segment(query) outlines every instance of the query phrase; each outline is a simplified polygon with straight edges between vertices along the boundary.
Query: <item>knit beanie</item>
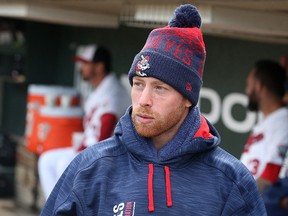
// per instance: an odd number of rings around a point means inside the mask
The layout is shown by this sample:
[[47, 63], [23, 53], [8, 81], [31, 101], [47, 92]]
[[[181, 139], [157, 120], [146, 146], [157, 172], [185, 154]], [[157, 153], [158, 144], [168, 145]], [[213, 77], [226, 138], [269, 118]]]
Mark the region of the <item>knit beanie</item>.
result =
[[128, 75], [130, 84], [132, 85], [132, 80], [134, 76], [147, 77], [153, 77], [162, 81], [171, 86], [192, 102], [192, 106], [194, 106], [198, 103], [200, 89], [202, 85], [202, 77], [206, 53], [202, 33], [200, 29], [201, 23], [201, 18], [197, 8], [189, 4], [178, 6], [175, 11], [173, 16], [166, 27], [154, 29], [150, 33], [143, 48], [135, 57]]

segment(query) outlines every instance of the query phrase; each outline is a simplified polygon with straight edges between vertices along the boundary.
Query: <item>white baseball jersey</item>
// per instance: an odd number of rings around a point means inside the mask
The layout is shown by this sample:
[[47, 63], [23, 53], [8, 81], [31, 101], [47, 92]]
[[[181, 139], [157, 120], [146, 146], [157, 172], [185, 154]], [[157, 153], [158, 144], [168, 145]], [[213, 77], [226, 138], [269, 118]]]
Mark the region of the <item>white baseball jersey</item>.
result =
[[102, 125], [101, 124], [101, 117], [105, 114], [113, 114], [119, 119], [125, 112], [127, 108], [131, 103], [130, 95], [128, 93], [117, 78], [115, 74], [111, 73], [112, 74], [107, 75], [97, 88], [91, 93], [85, 102], [84, 107], [85, 116], [84, 119], [84, 138], [82, 144], [87, 147], [96, 143], [99, 141], [100, 134]]
[[[283, 163], [284, 158], [285, 151], [288, 147], [288, 108], [281, 108], [272, 113], [262, 120], [254, 127], [252, 132], [245, 146], [242, 154], [240, 159], [243, 163], [250, 171], [256, 180], [262, 175], [266, 168], [268, 164], [272, 165], [280, 168]], [[277, 172], [276, 176], [270, 176], [268, 180], [277, 179], [278, 175]]]

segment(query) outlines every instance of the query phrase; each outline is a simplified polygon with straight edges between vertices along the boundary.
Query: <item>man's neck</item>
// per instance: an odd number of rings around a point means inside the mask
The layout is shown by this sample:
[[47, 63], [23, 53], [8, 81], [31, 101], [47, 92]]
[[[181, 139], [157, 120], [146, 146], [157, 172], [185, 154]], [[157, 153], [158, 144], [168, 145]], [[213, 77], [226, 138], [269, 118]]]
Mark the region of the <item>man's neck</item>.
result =
[[153, 137], [152, 138], [152, 142], [153, 142], [156, 149], [159, 150], [166, 145], [169, 141], [173, 139], [173, 138], [177, 133], [182, 123], [183, 123], [189, 112], [189, 108], [188, 107], [185, 111], [185, 112], [182, 117], [178, 122], [178, 123], [173, 126], [173, 127], [157, 136]]
[[99, 86], [106, 76], [107, 75], [103, 75], [96, 77], [96, 78], [91, 80], [90, 83], [91, 84], [93, 88], [97, 88]]
[[284, 106], [283, 102], [280, 100], [276, 100], [277, 99], [273, 100], [268, 100], [262, 103], [261, 106], [261, 112], [263, 113], [264, 117], [267, 117], [268, 115], [281, 108]]
[[152, 138], [152, 142], [153, 142], [156, 149], [159, 150], [163, 147], [172, 139], [175, 134], [167, 133], [168, 134], [164, 133], [166, 134], [162, 134], [159, 136]]

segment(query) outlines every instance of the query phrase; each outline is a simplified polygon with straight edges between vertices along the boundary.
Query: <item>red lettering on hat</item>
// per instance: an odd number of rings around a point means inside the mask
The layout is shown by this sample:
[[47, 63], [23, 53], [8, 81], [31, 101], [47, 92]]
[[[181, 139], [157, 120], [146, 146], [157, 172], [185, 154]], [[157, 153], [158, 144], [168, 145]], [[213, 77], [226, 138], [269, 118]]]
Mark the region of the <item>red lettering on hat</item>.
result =
[[197, 53], [202, 54], [200, 55], [205, 55], [205, 45], [202, 39], [202, 37], [196, 36], [195, 35], [192, 39], [193, 44], [192, 45]]
[[157, 49], [159, 44], [162, 44], [162, 37], [160, 36], [151, 36], [149, 40], [145, 45], [143, 49], [149, 49], [147, 48]]
[[191, 60], [192, 55], [193, 57], [193, 52], [191, 50], [187, 49], [184, 51], [184, 58], [182, 60], [183, 62], [189, 66], [190, 66], [192, 61]]
[[166, 43], [165, 52], [169, 52], [169, 51], [176, 43], [176, 41], [172, 41], [169, 39], [167, 39]]
[[180, 60], [182, 59], [180, 58], [182, 57], [178, 56], [182, 54], [182, 50], [181, 49], [182, 45], [180, 44], [178, 44], [173, 54], [174, 56], [175, 57], [179, 59]]
[[162, 44], [162, 37], [160, 36], [156, 36], [154, 41], [153, 46], [152, 48], [157, 49], [159, 44]]

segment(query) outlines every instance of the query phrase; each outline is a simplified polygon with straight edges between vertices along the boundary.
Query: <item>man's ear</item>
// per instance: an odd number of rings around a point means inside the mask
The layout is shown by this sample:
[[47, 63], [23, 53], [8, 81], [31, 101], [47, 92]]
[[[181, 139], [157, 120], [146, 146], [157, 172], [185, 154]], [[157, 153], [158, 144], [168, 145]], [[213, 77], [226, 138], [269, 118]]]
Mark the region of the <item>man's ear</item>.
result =
[[100, 62], [97, 62], [95, 65], [95, 66], [98, 72], [99, 71], [105, 71], [105, 68], [104, 63]]
[[192, 102], [190, 100], [186, 99], [185, 98], [186, 102], [185, 100], [185, 105], [188, 109], [189, 108], [192, 106]]
[[262, 84], [264, 83], [260, 83], [262, 82], [258, 80], [255, 82], [255, 89], [257, 93], [258, 93], [262, 92], [266, 87]]

